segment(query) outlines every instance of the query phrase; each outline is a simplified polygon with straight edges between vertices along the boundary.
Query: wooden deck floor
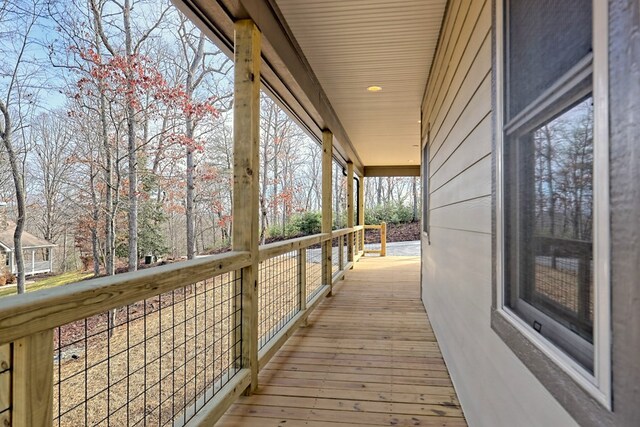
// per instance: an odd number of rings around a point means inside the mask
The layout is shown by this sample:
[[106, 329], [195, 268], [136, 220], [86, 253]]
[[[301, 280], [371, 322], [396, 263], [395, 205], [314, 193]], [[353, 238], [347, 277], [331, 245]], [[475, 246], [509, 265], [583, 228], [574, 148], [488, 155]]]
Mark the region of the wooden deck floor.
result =
[[217, 424], [224, 426], [315, 426], [342, 425], [441, 426], [466, 426], [458, 400], [420, 298], [418, 257], [367, 257], [361, 259], [343, 281], [334, 287], [334, 295], [321, 304], [311, 316], [308, 327], [298, 330], [260, 374], [260, 383], [257, 393], [250, 397], [241, 397]]

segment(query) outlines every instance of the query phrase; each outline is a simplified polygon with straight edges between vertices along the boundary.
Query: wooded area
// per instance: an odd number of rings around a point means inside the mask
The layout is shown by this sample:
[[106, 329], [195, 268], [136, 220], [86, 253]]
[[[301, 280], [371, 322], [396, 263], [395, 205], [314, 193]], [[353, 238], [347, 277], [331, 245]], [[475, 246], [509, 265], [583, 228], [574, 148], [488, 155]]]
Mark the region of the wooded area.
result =
[[[20, 245], [23, 229], [58, 245], [54, 256], [56, 271], [90, 269], [97, 275], [136, 270], [144, 256], [176, 258], [221, 250], [230, 245], [231, 227], [233, 147], [233, 62], [167, 0], [13, 0], [0, 4], [0, 51], [4, 59], [0, 66], [0, 140], [0, 200], [9, 203], [9, 217], [16, 220], [15, 243], [19, 293], [24, 291], [24, 262]], [[260, 200], [260, 240], [316, 233], [320, 230], [321, 172], [321, 146], [267, 95], [261, 94]], [[417, 180], [413, 178], [373, 178], [366, 183], [367, 206], [373, 214], [366, 221], [404, 222], [418, 219]], [[346, 174], [338, 161], [334, 162], [334, 229], [346, 226]]]

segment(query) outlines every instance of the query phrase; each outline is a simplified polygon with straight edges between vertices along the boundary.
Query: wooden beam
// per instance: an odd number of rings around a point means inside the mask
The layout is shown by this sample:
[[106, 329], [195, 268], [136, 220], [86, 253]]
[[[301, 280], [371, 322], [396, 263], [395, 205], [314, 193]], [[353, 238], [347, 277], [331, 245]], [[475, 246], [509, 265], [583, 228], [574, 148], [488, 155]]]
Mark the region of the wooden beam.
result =
[[385, 177], [420, 176], [420, 165], [399, 165], [397, 166], [364, 166], [364, 177]]
[[259, 193], [259, 150], [260, 88], [261, 34], [252, 20], [240, 20], [235, 23], [235, 51], [234, 108], [234, 151], [233, 230], [232, 245], [234, 250], [248, 251], [251, 255], [251, 264], [242, 270], [241, 296], [242, 300], [242, 367], [250, 369], [250, 383], [246, 393], [254, 392], [258, 384], [258, 296], [257, 289], [258, 283], [259, 235], [258, 231]]
[[259, 248], [259, 260], [260, 262], [286, 253], [296, 251], [325, 241], [331, 238], [331, 234], [316, 234], [314, 235], [301, 237], [273, 243], [262, 245]]
[[48, 330], [19, 339], [13, 343], [13, 370], [12, 423], [14, 427], [40, 426], [44, 427], [53, 425], [53, 355], [54, 351], [53, 330]]
[[[322, 233], [331, 233], [333, 220], [332, 197], [333, 141], [333, 136], [332, 132], [328, 130], [323, 130], [323, 137], [322, 172]], [[329, 295], [331, 295], [332, 287], [332, 239], [330, 239], [323, 244], [322, 261], [322, 284], [330, 286], [330, 290]]]
[[11, 426], [11, 410], [12, 366], [12, 344], [0, 345], [0, 426]]
[[386, 256], [386, 242], [387, 226], [386, 222], [382, 222], [381, 224], [380, 233], [380, 237], [381, 245], [380, 254], [382, 257]]
[[365, 180], [364, 175], [361, 175], [360, 178], [358, 190], [358, 202], [359, 206], [358, 211], [358, 225], [364, 227], [359, 232], [361, 236], [359, 243], [358, 251], [364, 251], [365, 232], [364, 228], [365, 222]]
[[[352, 162], [347, 162], [347, 228], [353, 228], [355, 224], [354, 193], [354, 167]], [[351, 263], [354, 259], [354, 233], [349, 233], [347, 240], [347, 261]]]
[[230, 252], [225, 254], [220, 254], [138, 271], [84, 281], [68, 286], [61, 286], [14, 296], [0, 298], [0, 345], [10, 343], [18, 339], [35, 333], [44, 331], [149, 298], [207, 279], [242, 268], [250, 263], [250, 254], [246, 252]]

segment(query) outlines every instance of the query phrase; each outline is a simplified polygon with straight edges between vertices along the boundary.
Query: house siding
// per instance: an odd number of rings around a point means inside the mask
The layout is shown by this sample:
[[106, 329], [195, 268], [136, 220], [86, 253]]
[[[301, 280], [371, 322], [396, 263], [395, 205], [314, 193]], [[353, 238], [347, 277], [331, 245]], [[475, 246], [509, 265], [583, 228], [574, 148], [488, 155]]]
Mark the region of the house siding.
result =
[[451, 0], [448, 5], [434, 62], [425, 92], [422, 111], [423, 139], [430, 144], [429, 174], [429, 239], [423, 233], [422, 297], [468, 421], [471, 426], [566, 426], [578, 425], [572, 418], [491, 328], [492, 294], [492, 150], [493, 128], [492, 101], [492, 0]]

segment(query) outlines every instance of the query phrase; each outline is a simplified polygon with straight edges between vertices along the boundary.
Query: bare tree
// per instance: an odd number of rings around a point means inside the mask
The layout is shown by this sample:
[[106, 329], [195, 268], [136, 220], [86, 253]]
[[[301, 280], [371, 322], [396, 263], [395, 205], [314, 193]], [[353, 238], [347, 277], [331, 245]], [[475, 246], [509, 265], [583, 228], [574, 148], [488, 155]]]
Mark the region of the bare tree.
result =
[[[14, 234], [14, 250], [17, 269], [17, 293], [25, 293], [25, 270], [22, 246], [22, 235], [25, 227], [26, 215], [25, 173], [24, 168], [26, 151], [24, 147], [28, 123], [25, 118], [32, 109], [35, 102], [35, 93], [37, 86], [34, 81], [39, 72], [39, 65], [30, 57], [29, 49], [34, 43], [33, 35], [42, 11], [42, 3], [36, 0], [32, 1], [5, 3], [0, 11], [0, 27], [10, 29], [1, 36], [5, 42], [0, 43], [0, 51], [4, 57], [0, 70], [2, 81], [0, 101], [0, 138], [10, 166], [14, 187], [17, 212], [16, 226]], [[21, 139], [23, 146], [22, 152], [19, 145]]]

